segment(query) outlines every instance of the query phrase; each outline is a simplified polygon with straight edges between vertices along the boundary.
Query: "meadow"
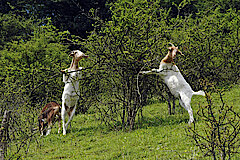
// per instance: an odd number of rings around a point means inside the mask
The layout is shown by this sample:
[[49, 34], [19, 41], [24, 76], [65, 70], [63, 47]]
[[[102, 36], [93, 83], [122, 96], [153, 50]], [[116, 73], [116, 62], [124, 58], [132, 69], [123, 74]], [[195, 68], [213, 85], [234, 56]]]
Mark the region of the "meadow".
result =
[[[115, 131], [111, 130], [98, 120], [98, 115], [91, 111], [90, 113], [80, 114], [74, 117], [67, 135], [57, 134], [57, 125], [55, 125], [50, 135], [45, 137], [40, 137], [33, 141], [29, 146], [28, 153], [22, 152], [18, 153], [25, 159], [204, 159], [202, 154], [191, 138], [187, 136], [186, 131], [188, 127], [188, 113], [176, 103], [176, 111], [175, 115], [168, 115], [167, 103], [160, 103], [155, 100], [152, 104], [145, 106], [143, 110], [143, 117], [137, 128], [132, 131]], [[223, 98], [225, 103], [229, 106], [233, 106], [235, 111], [240, 112], [240, 98], [239, 86], [235, 86], [228, 91], [224, 92]], [[200, 117], [198, 117], [196, 113], [200, 106], [208, 105], [204, 97], [194, 96], [191, 103], [196, 121], [195, 126], [206, 127]], [[214, 100], [214, 105], [220, 105], [219, 95], [215, 93], [210, 94]], [[233, 160], [240, 156], [240, 154], [235, 154]]]

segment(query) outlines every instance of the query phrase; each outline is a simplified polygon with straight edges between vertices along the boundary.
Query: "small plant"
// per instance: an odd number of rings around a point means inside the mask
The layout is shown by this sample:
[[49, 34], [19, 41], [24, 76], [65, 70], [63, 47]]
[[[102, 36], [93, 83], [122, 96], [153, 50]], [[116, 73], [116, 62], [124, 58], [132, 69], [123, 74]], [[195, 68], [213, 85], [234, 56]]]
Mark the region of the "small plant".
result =
[[213, 104], [213, 99], [208, 95], [206, 98], [209, 105], [201, 107], [197, 113], [200, 117], [202, 121], [204, 121], [203, 126], [197, 128], [194, 123], [194, 127], [189, 127], [187, 130], [187, 135], [193, 139], [196, 144], [204, 154], [204, 158], [206, 156], [212, 157], [214, 159], [219, 159], [223, 160], [227, 159], [231, 159], [234, 154], [237, 153], [239, 147], [240, 119], [239, 114], [234, 111], [234, 108], [226, 105], [223, 100], [223, 91], [219, 91], [221, 103], [219, 107]]

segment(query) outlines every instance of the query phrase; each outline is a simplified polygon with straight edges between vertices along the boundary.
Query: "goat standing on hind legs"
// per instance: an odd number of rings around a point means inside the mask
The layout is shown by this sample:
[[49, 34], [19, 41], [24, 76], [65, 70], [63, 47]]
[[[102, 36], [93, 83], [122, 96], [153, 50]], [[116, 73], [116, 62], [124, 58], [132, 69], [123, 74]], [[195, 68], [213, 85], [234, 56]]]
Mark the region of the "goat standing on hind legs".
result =
[[[75, 50], [71, 52], [69, 56], [73, 56], [72, 61], [70, 67], [70, 68], [63, 70], [63, 82], [65, 83], [64, 90], [62, 96], [62, 106], [61, 113], [63, 128], [63, 135], [66, 135], [66, 132], [68, 125], [72, 119], [74, 114], [75, 114], [75, 111], [79, 97], [79, 79], [81, 75], [80, 74], [82, 67], [78, 67], [78, 62], [83, 58], [87, 58], [88, 56], [78, 50]], [[67, 123], [65, 125], [65, 117], [66, 113], [68, 114], [69, 118]]]
[[194, 120], [193, 116], [193, 112], [190, 103], [191, 103], [191, 99], [193, 95], [198, 95], [205, 96], [205, 93], [202, 91], [194, 92], [191, 87], [186, 81], [182, 75], [180, 71], [173, 61], [177, 53], [183, 55], [181, 51], [176, 47], [172, 44], [172, 46], [168, 48], [168, 54], [161, 60], [160, 64], [159, 69], [153, 69], [150, 71], [142, 71], [139, 73], [144, 74], [155, 74], [160, 76], [160, 77], [167, 86], [174, 97], [178, 98], [179, 100], [180, 105], [185, 108], [188, 112], [190, 118], [189, 119], [189, 124], [191, 124]]

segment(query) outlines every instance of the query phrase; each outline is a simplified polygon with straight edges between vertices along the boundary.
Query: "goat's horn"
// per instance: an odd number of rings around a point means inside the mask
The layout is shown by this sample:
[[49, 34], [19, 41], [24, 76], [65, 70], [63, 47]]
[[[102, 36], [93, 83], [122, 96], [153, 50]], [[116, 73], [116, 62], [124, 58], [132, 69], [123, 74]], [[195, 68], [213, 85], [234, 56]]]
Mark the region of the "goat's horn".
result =
[[170, 41], [169, 43], [171, 45], [173, 46], [171, 47], [175, 47]]

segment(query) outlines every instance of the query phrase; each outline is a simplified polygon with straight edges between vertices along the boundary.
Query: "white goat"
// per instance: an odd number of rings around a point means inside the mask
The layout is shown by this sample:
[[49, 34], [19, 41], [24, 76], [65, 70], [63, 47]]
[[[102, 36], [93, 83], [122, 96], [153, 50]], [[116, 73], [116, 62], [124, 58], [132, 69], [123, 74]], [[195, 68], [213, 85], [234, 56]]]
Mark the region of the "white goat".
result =
[[[75, 111], [79, 97], [79, 81], [78, 81], [81, 75], [80, 76], [80, 71], [82, 68], [83, 67], [78, 67], [78, 62], [83, 58], [87, 58], [88, 56], [78, 50], [75, 50], [71, 52], [69, 56], [73, 56], [72, 61], [70, 67], [70, 68], [63, 70], [63, 82], [65, 83], [64, 90], [62, 96], [62, 104], [61, 115], [63, 126], [63, 135], [66, 135], [66, 132], [68, 125], [72, 119], [74, 114], [75, 114]], [[67, 112], [69, 117], [69, 118], [67, 123], [65, 125], [65, 116]]]
[[167, 55], [162, 59], [160, 64], [159, 69], [153, 69], [150, 71], [142, 71], [139, 73], [146, 74], [155, 74], [160, 76], [160, 77], [163, 81], [168, 87], [173, 96], [179, 99], [179, 102], [181, 106], [185, 108], [188, 112], [190, 117], [189, 121], [189, 125], [190, 124], [194, 121], [192, 109], [190, 103], [191, 103], [191, 99], [193, 95], [198, 95], [205, 96], [205, 93], [202, 91], [194, 92], [191, 87], [186, 81], [175, 64], [173, 60], [178, 52], [179, 54], [183, 55], [181, 51], [178, 50], [178, 47], [175, 47], [172, 43], [172, 47], [169, 47], [168, 50], [169, 50]]

